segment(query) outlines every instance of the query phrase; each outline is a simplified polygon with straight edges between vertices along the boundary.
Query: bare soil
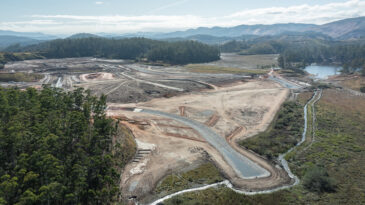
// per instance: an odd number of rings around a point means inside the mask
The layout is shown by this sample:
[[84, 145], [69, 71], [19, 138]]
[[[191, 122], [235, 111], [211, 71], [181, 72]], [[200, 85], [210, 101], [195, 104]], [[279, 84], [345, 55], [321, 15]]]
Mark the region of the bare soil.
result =
[[[137, 140], [147, 143], [154, 144], [156, 148], [151, 155], [145, 157], [142, 162], [144, 171], [136, 173], [130, 171], [141, 165], [137, 163], [130, 164], [122, 175], [121, 187], [125, 196], [136, 196], [141, 199], [150, 192], [162, 177], [172, 172], [176, 172], [183, 167], [192, 165], [208, 155], [221, 170], [227, 178], [231, 180], [237, 187], [247, 190], [258, 190], [278, 186], [283, 183], [288, 183], [289, 179], [281, 168], [276, 167], [256, 154], [242, 149], [236, 145], [236, 140], [247, 138], [265, 130], [288, 95], [289, 91], [270, 81], [259, 81], [253, 80], [245, 83], [241, 82], [229, 86], [177, 96], [167, 99], [154, 99], [149, 102], [125, 104], [109, 104], [113, 109], [108, 110], [108, 115], [117, 118], [121, 116], [138, 121], [146, 121], [149, 126], [144, 126], [141, 130], [139, 126], [129, 125]], [[210, 122], [213, 117], [217, 119], [216, 123], [211, 124], [212, 128], [224, 138], [229, 137], [228, 141], [234, 148], [244, 155], [270, 171], [271, 176], [258, 179], [246, 180], [239, 178], [234, 171], [226, 162], [218, 151], [204, 141], [202, 137], [193, 130], [173, 121], [143, 113], [138, 113], [127, 111], [122, 108], [131, 107], [147, 108], [166, 112], [181, 115], [181, 106], [184, 106], [184, 116], [203, 123]], [[181, 136], [170, 135], [174, 133]]]
[[[129, 163], [121, 175], [121, 188], [125, 197], [136, 196], [140, 199], [148, 196], [162, 178], [167, 175], [197, 164], [207, 160], [212, 160], [225, 176], [237, 187], [247, 190], [257, 190], [271, 188], [288, 182], [289, 178], [281, 168], [272, 164], [256, 154], [242, 149], [237, 146], [236, 141], [250, 137], [266, 129], [278, 110], [289, 94], [289, 90], [272, 81], [255, 79], [243, 73], [193, 73], [182, 67], [176, 66], [151, 66], [133, 63], [121, 60], [111, 60], [88, 58], [36, 60], [9, 63], [5, 67], [6, 72], [18, 71], [44, 74], [44, 78], [38, 82], [28, 83], [15, 83], [11, 82], [1, 83], [1, 86], [35, 87], [40, 88], [44, 84], [69, 90], [82, 87], [90, 90], [92, 94], [99, 96], [105, 93], [108, 97], [108, 116], [118, 119], [132, 131], [135, 137], [138, 148], [134, 161]], [[270, 177], [246, 180], [241, 179], [223, 158], [219, 152], [205, 141], [203, 137], [193, 129], [176, 121], [154, 116], [144, 113], [137, 113], [126, 110], [126, 107], [148, 108], [184, 116], [210, 126], [213, 130], [230, 143], [232, 147], [270, 172]], [[251, 64], [260, 58], [265, 64], [274, 62], [277, 56], [240, 56], [230, 55], [212, 64], [249, 69], [254, 69], [258, 66]]]

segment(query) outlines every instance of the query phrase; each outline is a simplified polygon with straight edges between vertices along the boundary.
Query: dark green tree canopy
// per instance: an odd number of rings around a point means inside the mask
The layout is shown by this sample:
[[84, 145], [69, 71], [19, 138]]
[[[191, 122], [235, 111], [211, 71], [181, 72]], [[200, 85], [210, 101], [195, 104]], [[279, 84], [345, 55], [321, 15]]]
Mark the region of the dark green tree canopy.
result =
[[7, 89], [0, 89], [0, 204], [109, 204], [118, 197], [119, 188], [118, 184], [119, 176], [116, 167], [121, 166], [116, 159], [115, 155], [118, 151], [112, 141], [117, 129], [116, 124], [105, 116], [106, 101], [105, 96], [98, 98], [94, 97], [80, 89], [67, 93], [54, 88], [46, 87], [40, 91], [30, 88], [23, 92], [17, 88]]
[[136, 60], [144, 58], [148, 59], [150, 61], [161, 61], [172, 64], [177, 64], [200, 63], [214, 61], [220, 59], [220, 52], [218, 47], [208, 45], [193, 41], [170, 42], [153, 40], [144, 38], [109, 39], [105, 38], [82, 38], [78, 39], [60, 39], [47, 42], [22, 48], [10, 49], [10, 51], [17, 52], [32, 52], [37, 53], [47, 58], [58, 58], [81, 57], [98, 57], [116, 59], [129, 59]]

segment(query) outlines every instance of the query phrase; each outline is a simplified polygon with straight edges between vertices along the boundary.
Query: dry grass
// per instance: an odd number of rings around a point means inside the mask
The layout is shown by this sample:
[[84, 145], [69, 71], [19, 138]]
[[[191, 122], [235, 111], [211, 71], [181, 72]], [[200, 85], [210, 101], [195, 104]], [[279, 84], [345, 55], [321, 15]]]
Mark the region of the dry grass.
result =
[[223, 73], [242, 74], [264, 74], [270, 71], [267, 69], [243, 69], [231, 67], [226, 67], [210, 65], [202, 64], [190, 64], [184, 67], [184, 68], [188, 69], [190, 72], [205, 73]]
[[350, 77], [342, 81], [341, 84], [346, 87], [351, 89], [359, 91], [361, 87], [365, 86], [365, 77], [361, 76], [353, 76], [351, 77]]
[[276, 66], [277, 64], [277, 60], [278, 56], [277, 54], [257, 55], [241, 55], [230, 53], [222, 53], [221, 58], [221, 60], [213, 62], [206, 64], [217, 66], [227, 67], [231, 67], [245, 69], [255, 69], [265, 67], [269, 67]]
[[[300, 184], [291, 189], [279, 191], [271, 194], [256, 195], [254, 196], [240, 195], [226, 188], [212, 189], [198, 192], [188, 193], [168, 200], [163, 204], [253, 204], [261, 204], [265, 205], [280, 204], [316, 204], [320, 205], [325, 204], [365, 204], [365, 150], [364, 146], [365, 142], [365, 98], [351, 95], [345, 92], [331, 89], [333, 90], [325, 90], [322, 98], [316, 105], [317, 122], [316, 141], [308, 149], [296, 151], [290, 160], [290, 166], [293, 172], [302, 179], [306, 172], [313, 166], [319, 166], [325, 168], [331, 178], [333, 178], [337, 183], [336, 191], [320, 193], [310, 191]], [[298, 100], [303, 101], [309, 97], [305, 94]]]
[[302, 93], [301, 93], [298, 95], [298, 99], [297, 99], [300, 104], [304, 106], [312, 97], [313, 96], [313, 92], [304, 92]]
[[39, 74], [29, 73], [22, 73], [18, 72], [20, 73], [0, 73], [0, 82], [8, 82], [12, 81], [17, 82], [35, 82], [43, 78], [43, 75]]

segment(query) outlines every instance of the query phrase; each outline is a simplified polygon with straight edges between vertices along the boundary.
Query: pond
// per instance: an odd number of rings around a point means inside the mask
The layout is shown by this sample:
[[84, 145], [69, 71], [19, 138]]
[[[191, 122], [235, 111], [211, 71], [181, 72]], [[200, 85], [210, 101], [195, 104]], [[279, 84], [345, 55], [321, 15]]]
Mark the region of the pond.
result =
[[331, 66], [314, 65], [310, 65], [305, 68], [305, 71], [314, 76], [314, 78], [321, 79], [327, 79], [329, 76], [336, 75], [340, 74], [340, 72], [342, 69], [341, 67]]

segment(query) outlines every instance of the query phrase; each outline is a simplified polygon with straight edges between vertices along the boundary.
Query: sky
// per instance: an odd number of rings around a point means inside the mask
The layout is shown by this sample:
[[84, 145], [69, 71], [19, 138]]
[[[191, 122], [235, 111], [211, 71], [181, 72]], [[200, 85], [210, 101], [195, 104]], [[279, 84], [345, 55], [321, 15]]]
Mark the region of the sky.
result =
[[322, 24], [346, 18], [365, 16], [365, 0], [265, 0], [0, 0], [0, 30], [9, 30], [23, 32], [41, 32], [51, 34], [71, 34], [84, 32], [89, 33], [115, 33], [119, 34], [141, 32], [168, 32], [200, 27], [211, 27], [218, 26], [227, 27], [245, 24], [301, 23]]

